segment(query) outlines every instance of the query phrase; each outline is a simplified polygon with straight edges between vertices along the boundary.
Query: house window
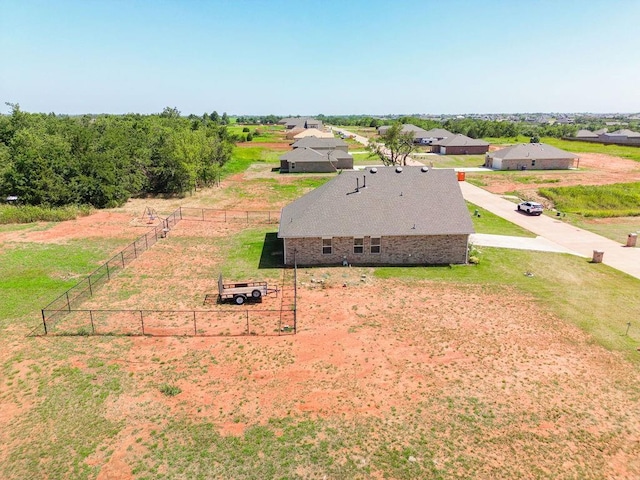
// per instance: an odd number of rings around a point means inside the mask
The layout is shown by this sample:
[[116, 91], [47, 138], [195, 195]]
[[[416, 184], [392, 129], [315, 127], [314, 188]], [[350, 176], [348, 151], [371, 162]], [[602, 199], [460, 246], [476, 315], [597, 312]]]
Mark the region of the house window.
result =
[[371, 239], [370, 252], [372, 254], [380, 254], [381, 250], [381, 239], [372, 237]]
[[290, 167], [291, 169], [295, 169], [295, 164], [293, 161], [291, 164], [290, 162]]
[[323, 238], [322, 241], [322, 253], [325, 254], [331, 254], [332, 252], [332, 239], [330, 238]]
[[531, 166], [535, 166], [536, 164], [536, 160], [532, 160], [531, 162]]
[[354, 238], [354, 246], [353, 248], [354, 254], [363, 254], [364, 252], [364, 238]]

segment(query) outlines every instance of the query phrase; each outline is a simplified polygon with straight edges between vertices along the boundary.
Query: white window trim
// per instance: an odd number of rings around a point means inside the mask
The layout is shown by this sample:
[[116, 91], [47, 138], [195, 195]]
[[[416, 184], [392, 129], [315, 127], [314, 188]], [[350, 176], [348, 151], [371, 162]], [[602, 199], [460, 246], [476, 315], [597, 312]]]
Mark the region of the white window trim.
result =
[[[331, 255], [333, 252], [333, 244], [332, 237], [322, 237], [322, 249], [321, 251], [323, 255]], [[331, 245], [325, 246], [324, 242], [325, 240], [329, 240]], [[325, 248], [329, 248], [329, 252], [325, 252]]]
[[[369, 251], [371, 255], [380, 255], [382, 250], [382, 246], [381, 237], [370, 237], [370, 240]], [[376, 245], [373, 244], [373, 238], [378, 239], [379, 243]], [[378, 252], [374, 252], [372, 251], [373, 247], [378, 247], [379, 251]]]
[[[364, 254], [365, 250], [365, 248], [364, 237], [354, 237], [353, 240], [353, 253], [357, 255], [359, 255]], [[361, 240], [362, 243], [360, 245], [356, 245], [356, 240]], [[357, 247], [361, 248], [362, 252], [356, 252]]]

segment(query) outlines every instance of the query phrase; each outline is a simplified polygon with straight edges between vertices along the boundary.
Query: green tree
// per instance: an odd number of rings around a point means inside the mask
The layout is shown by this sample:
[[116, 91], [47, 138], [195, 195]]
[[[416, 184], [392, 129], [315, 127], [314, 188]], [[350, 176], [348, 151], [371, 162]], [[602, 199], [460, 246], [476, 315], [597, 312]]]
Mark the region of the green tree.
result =
[[402, 133], [402, 123], [396, 122], [389, 128], [385, 134], [380, 137], [382, 143], [374, 141], [370, 141], [366, 149], [380, 158], [384, 165], [406, 165], [407, 159], [411, 153], [415, 151], [417, 147], [414, 141], [414, 137], [412, 132]]

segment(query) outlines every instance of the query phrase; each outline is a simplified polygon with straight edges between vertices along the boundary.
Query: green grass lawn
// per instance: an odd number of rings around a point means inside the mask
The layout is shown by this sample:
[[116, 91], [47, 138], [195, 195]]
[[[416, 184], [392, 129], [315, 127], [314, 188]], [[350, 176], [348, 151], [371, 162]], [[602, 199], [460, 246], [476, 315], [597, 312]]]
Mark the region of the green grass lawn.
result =
[[467, 207], [471, 216], [476, 233], [513, 236], [526, 237], [535, 237], [536, 235], [531, 232], [500, 217], [484, 209], [467, 201]]
[[[572, 214], [566, 214], [562, 220], [578, 227], [592, 232], [620, 243], [622, 245], [626, 245], [629, 233], [635, 233], [640, 235], [640, 217], [629, 217], [599, 218], [586, 218], [580, 215]], [[640, 247], [640, 241], [637, 246]]]
[[540, 194], [554, 202], [556, 209], [564, 212], [577, 214], [587, 217], [597, 217], [601, 218], [612, 217], [640, 216], [640, 182], [593, 186], [587, 186], [583, 185], [577, 186], [542, 188], [538, 189]]
[[222, 167], [222, 177], [224, 177], [245, 171], [252, 163], [270, 163], [275, 166], [279, 166], [279, 156], [289, 150], [273, 150], [259, 145], [248, 147], [236, 147], [233, 151], [231, 160]]

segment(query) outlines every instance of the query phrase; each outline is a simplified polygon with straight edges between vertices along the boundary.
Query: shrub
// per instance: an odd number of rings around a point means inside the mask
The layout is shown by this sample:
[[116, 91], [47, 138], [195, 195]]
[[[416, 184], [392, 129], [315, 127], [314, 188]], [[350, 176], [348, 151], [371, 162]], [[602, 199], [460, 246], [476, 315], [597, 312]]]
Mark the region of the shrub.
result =
[[248, 133], [246, 137], [246, 141], [249, 142], [253, 140], [253, 137], [251, 133]]
[[178, 386], [172, 385], [165, 383], [160, 386], [160, 390], [164, 395], [169, 396], [174, 396], [178, 395], [182, 391]]
[[56, 222], [75, 219], [79, 216], [86, 216], [90, 214], [93, 209], [89, 206], [76, 206], [72, 205], [63, 207], [27, 206], [0, 205], [0, 224], [27, 223], [42, 221]]
[[247, 133], [251, 131], [250, 130], [249, 127], [244, 127], [242, 131], [243, 133]]

